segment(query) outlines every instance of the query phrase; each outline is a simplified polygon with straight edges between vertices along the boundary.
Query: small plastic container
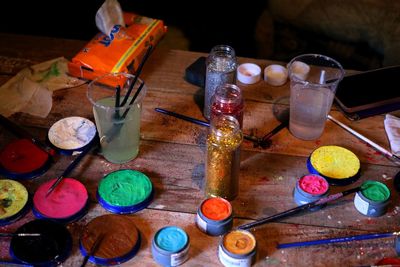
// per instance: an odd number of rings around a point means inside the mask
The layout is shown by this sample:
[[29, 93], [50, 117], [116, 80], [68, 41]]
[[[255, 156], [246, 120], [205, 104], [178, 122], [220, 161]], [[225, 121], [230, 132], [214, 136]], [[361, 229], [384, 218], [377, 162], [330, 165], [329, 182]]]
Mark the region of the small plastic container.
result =
[[144, 174], [136, 170], [124, 169], [109, 173], [100, 181], [97, 192], [97, 197], [101, 205], [107, 210], [113, 213], [122, 214], [130, 214], [141, 210], [147, 207], [153, 199], [154, 191], [151, 180]]
[[257, 65], [253, 63], [245, 63], [240, 65], [237, 69], [237, 78], [241, 83], [246, 84], [252, 84], [256, 83], [260, 80], [261, 76], [261, 68]]
[[310, 66], [307, 64], [303, 62], [299, 61], [294, 61], [292, 64], [292, 72], [294, 76], [301, 80], [306, 80], [310, 71]]
[[117, 265], [132, 259], [136, 255], [140, 248], [141, 242], [140, 232], [131, 218], [124, 216], [113, 214], [107, 214], [95, 218], [88, 223], [84, 228], [80, 238], [79, 245], [80, 250], [83, 256], [86, 256], [96, 243], [96, 248], [93, 254], [87, 259], [92, 263], [106, 266]]
[[298, 206], [306, 204], [312, 202], [316, 201], [328, 195], [329, 185], [325, 178], [321, 176], [313, 174], [309, 174], [302, 177], [297, 181], [294, 191], [294, 201]]
[[367, 181], [362, 184], [361, 188], [362, 189], [355, 194], [354, 203], [356, 209], [362, 214], [371, 217], [378, 217], [384, 215], [387, 211], [390, 201], [390, 191], [388, 187], [384, 184], [380, 182], [376, 181]]
[[95, 124], [91, 121], [87, 119], [82, 117], [75, 116], [71, 117], [64, 118], [58, 121], [51, 126], [48, 132], [48, 140], [51, 145], [59, 154], [70, 155], [77, 154], [83, 151], [96, 136], [96, 128]]
[[256, 253], [256, 246], [257, 248], [256, 240], [253, 234], [248, 231], [244, 230], [235, 230], [230, 232], [223, 236], [220, 242], [218, 250], [218, 256], [221, 263], [226, 267], [248, 267], [252, 265], [255, 261]]
[[46, 197], [47, 192], [56, 180], [55, 178], [41, 185], [36, 191], [33, 198], [33, 214], [40, 219], [47, 219], [63, 223], [68, 223], [79, 220], [81, 218], [87, 213], [89, 205], [89, 199], [87, 190], [81, 182], [72, 178], [63, 178], [54, 190]]
[[233, 216], [232, 207], [230, 203], [226, 200], [222, 198], [218, 197], [211, 197], [203, 201], [198, 209], [196, 219], [196, 224], [200, 230], [204, 232], [209, 235], [215, 236], [222, 235], [229, 231], [232, 227], [233, 223]]
[[3, 212], [0, 216], [0, 226], [8, 225], [16, 221], [22, 217], [28, 212], [31, 207], [31, 200], [28, 192], [25, 186], [18, 182], [13, 180], [5, 179], [0, 179], [0, 193], [1, 199]]
[[0, 150], [0, 175], [11, 179], [20, 180], [25, 180], [34, 178], [39, 176], [46, 172], [50, 167], [52, 162], [52, 158], [49, 154], [42, 150], [34, 144], [28, 139], [17, 139], [7, 144], [1, 152]]
[[339, 146], [321, 146], [312, 152], [310, 156], [307, 160], [307, 168], [310, 173], [319, 175], [323, 177], [327, 180], [330, 185], [347, 185], [352, 183], [359, 179], [360, 175], [360, 162], [358, 158], [354, 153], [347, 149]]
[[163, 266], [178, 266], [184, 263], [188, 259], [189, 253], [190, 242], [189, 237], [185, 231], [181, 228], [176, 226], [168, 226], [162, 228], [156, 232], [152, 241], [152, 254], [155, 261], [159, 264]]
[[264, 80], [269, 84], [275, 86], [280, 86], [286, 83], [288, 78], [288, 70], [283, 66], [275, 64], [274, 64], [267, 66], [264, 70]]
[[67, 259], [71, 252], [72, 248], [72, 238], [70, 233], [64, 225], [48, 220], [33, 220], [23, 225], [17, 229], [16, 233], [30, 233], [39, 234], [39, 236], [13, 236], [10, 243], [10, 253], [12, 257], [16, 262], [30, 266], [49, 267], [58, 266]]

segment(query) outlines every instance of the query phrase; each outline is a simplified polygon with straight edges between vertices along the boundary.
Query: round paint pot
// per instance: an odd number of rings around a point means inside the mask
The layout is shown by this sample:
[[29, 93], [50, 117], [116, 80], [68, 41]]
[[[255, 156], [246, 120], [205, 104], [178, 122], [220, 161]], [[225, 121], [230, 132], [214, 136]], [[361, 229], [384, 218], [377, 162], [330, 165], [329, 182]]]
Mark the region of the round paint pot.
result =
[[33, 197], [33, 214], [40, 219], [48, 219], [60, 222], [61, 223], [69, 223], [80, 219], [87, 213], [89, 205], [89, 199], [87, 190], [83, 184], [77, 180], [72, 178], [64, 178], [48, 196], [46, 196], [49, 189], [57, 179], [53, 179], [39, 186]]
[[51, 126], [48, 132], [48, 140], [53, 148], [60, 154], [69, 155], [79, 153], [84, 150], [95, 137], [96, 133], [96, 127], [94, 123], [86, 118], [74, 116], [65, 118], [58, 121]]
[[154, 260], [158, 263], [163, 266], [177, 266], [182, 264], [188, 259], [190, 243], [189, 237], [185, 231], [181, 228], [176, 226], [167, 226], [157, 231], [152, 241], [152, 253]]
[[237, 266], [242, 267], [250, 267], [255, 260], [256, 250], [256, 240], [253, 234], [248, 231], [244, 230], [235, 230], [230, 232], [223, 236], [220, 242], [218, 250], [218, 256], [220, 261], [224, 266], [229, 267]]
[[[298, 206], [306, 204], [312, 202], [316, 201], [328, 195], [329, 185], [325, 178], [321, 176], [313, 174], [309, 174], [301, 177], [296, 183], [294, 191], [294, 201]], [[322, 207], [317, 207], [320, 208]]]
[[7, 144], [4, 148], [0, 153], [0, 175], [7, 177], [7, 178], [19, 180], [31, 179], [41, 175], [49, 169], [51, 165], [52, 159], [49, 154], [44, 151], [27, 139], [17, 139]]
[[107, 210], [114, 213], [123, 214], [135, 213], [147, 207], [153, 198], [154, 192], [151, 180], [144, 174], [136, 170], [124, 169], [109, 173], [100, 181], [97, 192], [97, 197], [101, 205]]
[[94, 245], [96, 246], [92, 256], [90, 256], [88, 260], [95, 264], [110, 266], [120, 264], [129, 260], [135, 256], [139, 249], [141, 244], [141, 240], [140, 233], [132, 219], [133, 218], [114, 214], [107, 214], [95, 218], [88, 223], [84, 228], [80, 238], [80, 250], [83, 256], [87, 256], [88, 252], [92, 250]]
[[380, 182], [376, 181], [365, 181], [361, 186], [361, 190], [356, 193], [354, 200], [354, 204], [357, 210], [364, 215], [372, 217], [378, 217], [384, 215], [387, 211], [388, 206], [390, 202], [390, 191], [388, 187], [384, 184]]
[[321, 146], [312, 152], [310, 156], [307, 161], [307, 168], [310, 173], [319, 175], [323, 177], [327, 180], [329, 184], [334, 185], [347, 185], [352, 183], [356, 181], [360, 176], [360, 162], [358, 158], [354, 153], [347, 149], [339, 146]]
[[10, 243], [10, 255], [17, 261], [26, 264], [42, 267], [56, 266], [65, 261], [70, 254], [72, 249], [72, 238], [70, 233], [64, 225], [48, 220], [33, 220], [23, 225], [17, 229], [16, 233], [36, 233], [41, 235], [39, 236], [13, 236]]
[[4, 179], [0, 179], [0, 226], [6, 225], [11, 223], [19, 219], [26, 214], [29, 210], [31, 206], [31, 201], [27, 190], [25, 186], [18, 182], [13, 180]]
[[203, 201], [198, 209], [196, 219], [196, 224], [200, 230], [204, 232], [209, 235], [215, 236], [224, 234], [229, 231], [232, 227], [233, 223], [233, 218], [232, 207], [230, 203], [226, 200], [222, 198], [218, 197], [211, 197]]

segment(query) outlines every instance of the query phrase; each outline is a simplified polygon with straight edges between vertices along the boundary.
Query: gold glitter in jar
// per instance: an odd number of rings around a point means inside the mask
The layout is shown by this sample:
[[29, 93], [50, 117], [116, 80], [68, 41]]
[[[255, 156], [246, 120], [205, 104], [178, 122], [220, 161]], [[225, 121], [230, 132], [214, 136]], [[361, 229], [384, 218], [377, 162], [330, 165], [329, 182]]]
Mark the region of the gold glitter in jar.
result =
[[239, 177], [240, 157], [240, 145], [242, 141], [242, 135], [238, 121], [233, 116], [226, 116], [218, 116], [211, 124], [211, 129], [207, 139], [206, 177], [205, 190], [206, 197], [218, 196], [231, 200], [237, 196], [238, 192]]

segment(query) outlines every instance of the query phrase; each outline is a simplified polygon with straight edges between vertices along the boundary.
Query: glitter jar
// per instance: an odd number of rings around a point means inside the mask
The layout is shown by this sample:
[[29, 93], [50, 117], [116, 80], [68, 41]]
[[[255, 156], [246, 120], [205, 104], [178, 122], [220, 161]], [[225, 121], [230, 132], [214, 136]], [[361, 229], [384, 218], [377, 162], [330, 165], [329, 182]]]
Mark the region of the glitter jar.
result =
[[240, 153], [240, 145], [243, 138], [239, 123], [233, 116], [222, 115], [212, 119], [211, 125], [207, 139], [206, 168], [205, 166], [206, 173], [205, 177], [206, 181], [204, 190], [207, 197], [213, 197], [218, 196], [229, 200], [233, 200], [238, 195], [239, 179], [240, 157], [236, 156]]
[[327, 196], [329, 188], [329, 185], [325, 178], [321, 176], [313, 174], [309, 174], [302, 177], [297, 181], [294, 191], [294, 199], [297, 205], [303, 205], [308, 203], [313, 202]]
[[198, 209], [196, 219], [196, 224], [200, 230], [204, 232], [209, 235], [215, 236], [224, 234], [229, 231], [232, 227], [233, 223], [233, 218], [232, 207], [230, 203], [226, 200], [222, 198], [217, 197], [213, 197], [204, 200]]
[[255, 260], [256, 250], [256, 240], [254, 236], [249, 231], [243, 230], [234, 230], [224, 235], [220, 242], [218, 250], [218, 256], [220, 261], [224, 266], [229, 267], [233, 266], [240, 267], [250, 267]]
[[164, 227], [157, 231], [152, 241], [152, 253], [154, 260], [158, 263], [163, 266], [177, 266], [182, 264], [188, 259], [189, 253], [190, 242], [189, 237], [185, 231], [181, 228], [176, 226], [168, 226]]
[[230, 115], [234, 117], [238, 120], [241, 130], [243, 127], [243, 115], [244, 103], [241, 90], [239, 87], [233, 84], [224, 84], [219, 86], [218, 86], [212, 98], [211, 103], [211, 119], [215, 118], [215, 117], [223, 114], [226, 115]]
[[361, 190], [356, 193], [354, 200], [354, 204], [357, 210], [364, 215], [372, 217], [378, 217], [383, 215], [386, 213], [390, 200], [390, 191], [388, 187], [384, 184], [380, 182], [376, 181], [365, 181], [361, 186]]
[[236, 84], [236, 72], [238, 64], [234, 49], [227, 45], [218, 45], [213, 47], [206, 61], [206, 70], [205, 93], [204, 108], [203, 113], [205, 118], [210, 119], [211, 113], [211, 99], [214, 93], [218, 86], [227, 83]]

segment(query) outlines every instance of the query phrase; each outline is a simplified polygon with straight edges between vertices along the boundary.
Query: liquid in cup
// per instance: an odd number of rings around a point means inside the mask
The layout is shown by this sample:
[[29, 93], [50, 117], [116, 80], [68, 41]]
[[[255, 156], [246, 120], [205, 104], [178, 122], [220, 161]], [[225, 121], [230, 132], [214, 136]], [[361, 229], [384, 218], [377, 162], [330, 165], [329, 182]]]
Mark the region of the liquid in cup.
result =
[[[116, 87], [119, 83], [121, 87], [120, 102], [122, 102], [135, 76], [124, 73], [114, 73], [100, 77], [93, 81], [89, 84], [87, 94], [89, 99], [93, 105], [93, 111], [97, 128], [99, 134], [102, 154], [109, 162], [116, 163], [124, 163], [133, 159], [138, 155], [140, 139], [140, 125], [142, 102], [146, 92], [146, 87], [144, 86], [133, 104], [129, 105], [132, 98], [142, 81], [138, 79], [125, 105], [120, 107], [115, 107]], [[126, 117], [123, 116], [127, 109]]]
[[[296, 137], [305, 140], [314, 140], [321, 136], [324, 129], [327, 116], [331, 108], [337, 86], [344, 75], [344, 71], [341, 65], [335, 60], [323, 55], [311, 54], [305, 54], [292, 59], [288, 66], [290, 81], [290, 110], [289, 131]], [[307, 73], [298, 70], [299, 62], [304, 63]]]

